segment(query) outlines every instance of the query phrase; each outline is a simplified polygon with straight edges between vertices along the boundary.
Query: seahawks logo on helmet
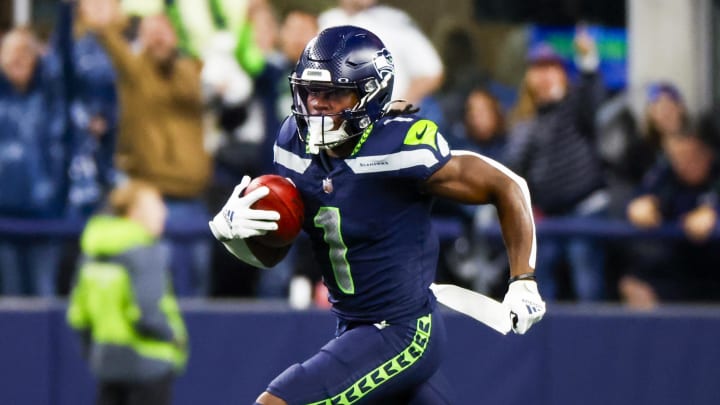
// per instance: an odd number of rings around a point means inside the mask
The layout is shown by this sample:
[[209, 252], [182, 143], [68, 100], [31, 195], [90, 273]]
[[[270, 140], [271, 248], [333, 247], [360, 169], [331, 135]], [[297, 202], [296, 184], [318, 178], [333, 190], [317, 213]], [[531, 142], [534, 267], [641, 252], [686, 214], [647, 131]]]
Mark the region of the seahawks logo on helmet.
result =
[[394, 64], [392, 56], [390, 52], [385, 48], [377, 52], [373, 60], [374, 66], [377, 72], [379, 77], [384, 78], [388, 74], [394, 74]]

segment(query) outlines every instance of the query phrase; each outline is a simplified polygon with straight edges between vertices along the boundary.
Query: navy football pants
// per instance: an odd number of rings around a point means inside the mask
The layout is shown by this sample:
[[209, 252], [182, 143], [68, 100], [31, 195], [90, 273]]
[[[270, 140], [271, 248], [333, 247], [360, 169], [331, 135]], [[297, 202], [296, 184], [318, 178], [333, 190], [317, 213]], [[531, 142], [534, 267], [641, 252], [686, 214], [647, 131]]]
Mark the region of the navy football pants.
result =
[[379, 326], [368, 324], [349, 324], [340, 326], [341, 334], [328, 343], [316, 354], [301, 364], [292, 365], [270, 383], [267, 391], [287, 401], [288, 405], [351, 404], [385, 404], [439, 405], [451, 404], [451, 391], [443, 375], [438, 371], [445, 347], [446, 336], [443, 321], [436, 311], [418, 319], [395, 325]]

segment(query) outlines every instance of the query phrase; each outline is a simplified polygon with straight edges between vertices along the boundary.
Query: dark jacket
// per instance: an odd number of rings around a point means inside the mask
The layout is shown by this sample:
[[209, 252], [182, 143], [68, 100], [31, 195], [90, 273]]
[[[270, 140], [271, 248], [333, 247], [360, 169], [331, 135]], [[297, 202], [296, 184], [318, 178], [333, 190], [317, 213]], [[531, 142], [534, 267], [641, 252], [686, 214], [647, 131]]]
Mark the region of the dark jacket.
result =
[[64, 208], [67, 159], [67, 135], [66, 92], [64, 86], [66, 57], [61, 56], [62, 43], [70, 40], [70, 33], [67, 29], [58, 31], [51, 42], [48, 53], [38, 60], [28, 88], [23, 92], [17, 90], [0, 70], [0, 182], [4, 190], [0, 193], [0, 216], [41, 217], [60, 216]]
[[[116, 176], [114, 161], [115, 146], [117, 141], [118, 101], [115, 86], [116, 77], [112, 63], [105, 51], [93, 34], [87, 33], [70, 42], [71, 48], [65, 52], [72, 55], [70, 66], [69, 88], [70, 112], [72, 135], [69, 174], [69, 204], [73, 212], [84, 214], [94, 212], [99, 205], [106, 191], [114, 184]], [[99, 134], [93, 134], [90, 129], [91, 120], [95, 117], [101, 117], [107, 125], [106, 132]]]
[[517, 133], [510, 136], [504, 161], [511, 168], [527, 180], [535, 206], [547, 215], [559, 215], [569, 213], [576, 205], [595, 191], [605, 186], [604, 169], [599, 154], [595, 147], [594, 115], [603, 99], [604, 93], [602, 82], [596, 74], [583, 74], [577, 87], [569, 89], [568, 95], [559, 102], [539, 107], [536, 117]]
[[678, 220], [684, 215], [704, 204], [708, 204], [718, 210], [718, 187], [720, 183], [720, 165], [716, 160], [712, 165], [710, 173], [707, 177], [706, 181], [701, 184], [693, 186], [687, 184], [680, 179], [673, 169], [667, 157], [661, 156], [644, 177], [642, 182], [638, 189], [638, 195], [651, 194], [658, 198], [661, 214], [665, 220]]

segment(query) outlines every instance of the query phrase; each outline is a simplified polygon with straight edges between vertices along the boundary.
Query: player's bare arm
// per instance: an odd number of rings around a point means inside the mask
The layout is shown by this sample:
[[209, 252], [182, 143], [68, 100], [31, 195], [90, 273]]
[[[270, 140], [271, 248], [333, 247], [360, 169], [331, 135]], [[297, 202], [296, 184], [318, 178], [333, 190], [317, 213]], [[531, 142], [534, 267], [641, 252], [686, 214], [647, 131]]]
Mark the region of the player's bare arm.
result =
[[510, 263], [511, 273], [508, 290], [502, 303], [509, 307], [514, 318], [513, 329], [516, 333], [523, 334], [535, 323], [541, 319], [545, 312], [545, 304], [539, 294], [534, 275], [536, 243], [534, 223], [529, 192], [525, 181], [497, 162], [474, 153], [455, 150], [451, 159], [428, 179], [425, 185], [428, 192], [440, 197], [447, 198], [463, 203], [474, 204], [492, 203], [496, 206]]
[[534, 270], [534, 254], [535, 236], [533, 219], [529, 196], [524, 180], [495, 162], [476, 154], [456, 154], [461, 152], [454, 152], [452, 159], [429, 178], [426, 184], [428, 191], [434, 195], [468, 204], [484, 204], [491, 203], [496, 206], [510, 262], [511, 276], [519, 276], [523, 274], [530, 273]]

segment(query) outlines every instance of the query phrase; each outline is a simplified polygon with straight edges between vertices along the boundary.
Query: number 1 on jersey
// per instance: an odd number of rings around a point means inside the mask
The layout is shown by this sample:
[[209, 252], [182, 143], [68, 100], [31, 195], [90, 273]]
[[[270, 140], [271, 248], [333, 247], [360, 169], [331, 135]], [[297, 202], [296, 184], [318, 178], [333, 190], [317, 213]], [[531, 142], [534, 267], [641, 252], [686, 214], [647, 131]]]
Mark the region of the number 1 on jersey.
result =
[[346, 257], [347, 251], [347, 247], [342, 239], [341, 230], [341, 219], [338, 207], [320, 207], [314, 219], [314, 226], [320, 228], [324, 231], [324, 241], [329, 245], [329, 256], [336, 282], [340, 290], [346, 294], [354, 294], [354, 285], [349, 264]]

